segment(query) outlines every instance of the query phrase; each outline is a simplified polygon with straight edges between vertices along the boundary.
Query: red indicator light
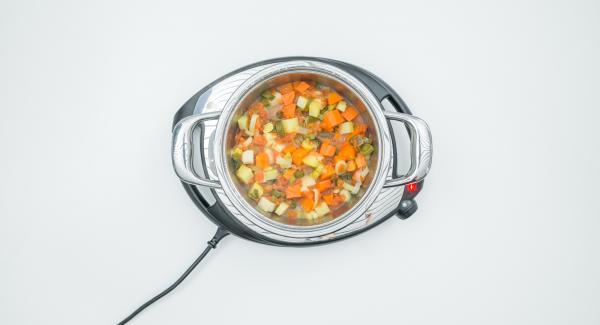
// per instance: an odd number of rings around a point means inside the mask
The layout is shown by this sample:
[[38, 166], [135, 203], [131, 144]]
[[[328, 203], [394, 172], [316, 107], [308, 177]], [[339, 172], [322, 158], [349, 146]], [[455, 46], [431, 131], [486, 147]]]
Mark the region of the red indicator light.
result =
[[415, 183], [409, 183], [406, 187], [408, 191], [409, 192], [413, 192], [417, 191], [417, 184]]

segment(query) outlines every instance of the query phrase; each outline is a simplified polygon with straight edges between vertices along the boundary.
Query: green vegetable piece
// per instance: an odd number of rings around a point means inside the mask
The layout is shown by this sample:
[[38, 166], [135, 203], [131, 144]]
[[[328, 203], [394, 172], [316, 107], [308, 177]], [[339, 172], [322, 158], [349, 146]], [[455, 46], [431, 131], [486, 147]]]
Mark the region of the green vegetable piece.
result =
[[370, 154], [374, 151], [374, 147], [370, 144], [364, 144], [360, 146], [360, 150], [361, 154], [365, 155], [369, 155]]

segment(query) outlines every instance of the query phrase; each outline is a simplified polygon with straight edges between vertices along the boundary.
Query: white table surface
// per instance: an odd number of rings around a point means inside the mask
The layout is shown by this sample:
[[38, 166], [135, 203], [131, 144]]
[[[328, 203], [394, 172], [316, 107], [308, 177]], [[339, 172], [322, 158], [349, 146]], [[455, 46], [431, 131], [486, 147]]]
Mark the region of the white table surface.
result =
[[596, 1], [475, 1], [326, 3], [322, 1], [285, 2], [175, 1], [4, 1], [0, 2], [0, 324], [115, 324], [148, 298], [170, 284], [199, 254], [215, 228], [190, 201], [170, 168], [170, 129], [173, 113], [198, 89], [233, 69], [262, 59], [290, 55], [323, 56], [350, 62], [378, 74], [398, 91], [416, 115], [427, 120], [434, 134], [434, 166], [418, 199], [420, 210], [408, 220], [393, 219], [360, 236], [333, 245], [304, 249], [268, 247], [233, 237], [226, 238], [179, 289], [138, 316], [131, 324], [600, 324], [600, 126], [600, 4]]

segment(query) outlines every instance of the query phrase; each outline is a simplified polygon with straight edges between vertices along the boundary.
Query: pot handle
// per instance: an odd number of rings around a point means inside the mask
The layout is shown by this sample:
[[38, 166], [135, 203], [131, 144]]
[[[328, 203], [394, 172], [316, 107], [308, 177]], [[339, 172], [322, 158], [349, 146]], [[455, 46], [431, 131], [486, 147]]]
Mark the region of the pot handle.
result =
[[219, 119], [221, 112], [212, 112], [207, 113], [189, 116], [183, 119], [176, 124], [173, 130], [172, 153], [172, 161], [175, 172], [182, 181], [189, 184], [204, 186], [212, 188], [220, 188], [221, 185], [219, 181], [212, 180], [201, 177], [193, 170], [193, 148], [192, 137], [195, 127], [201, 122], [208, 120]]
[[411, 167], [407, 174], [400, 178], [392, 178], [387, 180], [382, 187], [391, 187], [402, 186], [413, 182], [417, 182], [423, 179], [429, 171], [431, 166], [432, 152], [432, 139], [430, 130], [426, 122], [419, 118], [412, 115], [395, 112], [385, 111], [384, 114], [387, 120], [400, 121], [404, 123], [408, 129], [411, 141]]

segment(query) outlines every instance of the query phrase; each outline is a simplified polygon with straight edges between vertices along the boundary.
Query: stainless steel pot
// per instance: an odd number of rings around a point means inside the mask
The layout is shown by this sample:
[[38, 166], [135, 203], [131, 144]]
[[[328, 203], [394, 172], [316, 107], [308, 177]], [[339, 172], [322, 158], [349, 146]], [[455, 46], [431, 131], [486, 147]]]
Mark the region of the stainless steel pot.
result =
[[[388, 204], [389, 197], [381, 195], [385, 188], [398, 188], [407, 184], [421, 181], [427, 174], [431, 165], [432, 143], [430, 130], [424, 121], [412, 115], [388, 111], [384, 110], [380, 101], [367, 86], [352, 74], [337, 66], [318, 60], [303, 59], [283, 61], [262, 66], [258, 69], [249, 69], [243, 80], [229, 94], [229, 98], [219, 110], [189, 116], [178, 121], [173, 130], [172, 158], [174, 169], [178, 177], [185, 183], [213, 189], [231, 215], [250, 228], [256, 230], [269, 237], [285, 242], [319, 241], [324, 240], [366, 216], [367, 220]], [[329, 86], [352, 100], [356, 107], [370, 117], [369, 129], [374, 130], [376, 151], [376, 166], [364, 195], [347, 212], [326, 223], [308, 226], [299, 226], [280, 223], [266, 217], [252, 206], [238, 190], [235, 177], [228, 162], [227, 151], [231, 146], [235, 132], [235, 122], [240, 112], [261, 93], [266, 89], [288, 82], [299, 80], [312, 79]], [[391, 171], [393, 156], [393, 142], [388, 120], [400, 121], [406, 124], [411, 140], [411, 167], [404, 177], [394, 178]], [[217, 120], [207, 148], [200, 148], [201, 144], [194, 141], [194, 131], [201, 122], [209, 124], [211, 120]], [[208, 177], [201, 177], [194, 168], [194, 161], [202, 150], [208, 153], [206, 164], [211, 172]]]

